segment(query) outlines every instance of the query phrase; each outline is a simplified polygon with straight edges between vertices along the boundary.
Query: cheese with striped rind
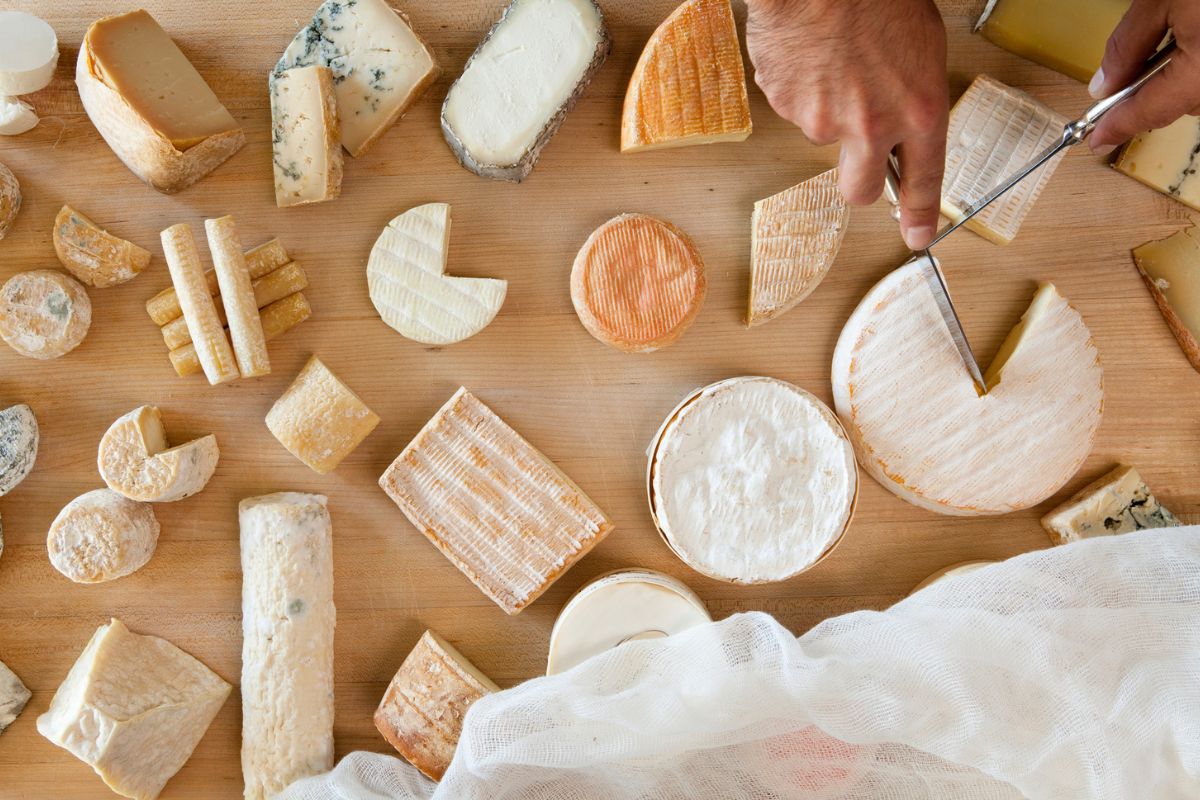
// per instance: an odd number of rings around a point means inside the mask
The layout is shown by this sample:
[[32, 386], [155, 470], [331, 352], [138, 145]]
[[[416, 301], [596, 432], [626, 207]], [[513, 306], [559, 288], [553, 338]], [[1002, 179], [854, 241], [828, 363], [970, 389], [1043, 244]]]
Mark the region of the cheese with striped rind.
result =
[[21, 11], [8, 10], [0, 12], [0, 95], [12, 96], [30, 94], [41, 90], [50, 84], [58, 62], [59, 52], [56, 33], [48, 23], [40, 18]]
[[244, 378], [259, 377], [270, 373], [270, 364], [255, 295], [234, 220], [230, 215], [218, 218], [205, 220], [205, 228], [209, 246], [218, 280], [219, 292], [226, 320], [218, 319], [218, 324], [228, 321], [229, 335], [240, 375]]
[[1188, 360], [1196, 370], [1200, 372], [1200, 232], [1192, 226], [1163, 240], [1145, 243], [1133, 250], [1134, 261], [1160, 311]]
[[[260, 310], [280, 300], [297, 293], [308, 287], [307, 274], [297, 262], [291, 262], [252, 282], [255, 305]], [[179, 317], [162, 326], [161, 331], [164, 341], [169, 349], [174, 350], [191, 342], [191, 337], [183, 317]], [[228, 323], [223, 303], [216, 305], [218, 319], [223, 325]], [[221, 297], [219, 293], [215, 297]]]
[[416, 207], [394, 218], [377, 239], [370, 254], [367, 269], [368, 287], [371, 300], [384, 322], [405, 337], [424, 344], [445, 345], [459, 342], [480, 332], [493, 320], [503, 304], [507, 290], [507, 281], [494, 279], [457, 277], [445, 274], [450, 230], [450, 205], [443, 203], [431, 203]]
[[10, 492], [27, 477], [34, 467], [37, 455], [39, 442], [39, 427], [35, 416], [29, 405], [17, 404], [0, 410], [0, 498]]
[[240, 375], [232, 348], [217, 315], [211, 294], [207, 288], [205, 276], [190, 225], [179, 224], [162, 231], [161, 236], [163, 249], [181, 310], [208, 382], [213, 386], [237, 379]]
[[47, 549], [51, 563], [59, 572], [74, 582], [88, 584], [110, 581], [133, 573], [146, 564], [154, 554], [161, 529], [151, 505], [133, 501], [110, 489], [97, 489], [77, 497], [63, 508], [52, 523], [47, 539]]
[[4, 238], [15, 219], [21, 207], [22, 201], [22, 196], [19, 183], [16, 177], [6, 165], [0, 162], [0, 239]]
[[416, 527], [487, 596], [509, 614], [519, 613], [613, 530], [612, 521], [565, 474], [467, 390], [461, 387], [406, 447], [380, 478], [380, 485]]
[[113, 423], [101, 439], [98, 455], [99, 472], [110, 489], [138, 502], [173, 502], [192, 496], [205, 488], [219, 461], [219, 451], [215, 436], [211, 434], [174, 447], [168, 445], [160, 411], [154, 406], [142, 406], [122, 416]]
[[340, 195], [343, 172], [343, 160], [333, 75], [330, 69], [324, 66], [299, 67], [272, 74], [269, 82], [272, 116], [272, 139], [276, 202], [279, 208], [334, 199]]
[[53, 237], [56, 252], [62, 265], [83, 283], [98, 288], [105, 288], [121, 284], [133, 279], [148, 266], [151, 259], [150, 252], [128, 241], [119, 238], [102, 229], [84, 215], [68, 205], [64, 205], [55, 219]]
[[650, 37], [632, 74], [624, 100], [621, 128], [621, 152], [632, 152], [651, 149], [744, 140], [753, 131], [742, 57], [730, 0], [688, 0], [674, 10]]
[[1200, 179], [1196, 176], [1200, 167], [1200, 116], [1184, 115], [1167, 127], [1137, 135], [1124, 146], [1113, 163], [1113, 167], [1124, 174], [1192, 208], [1200, 210]]
[[0, 337], [20, 355], [45, 361], [63, 356], [79, 346], [89, 331], [92, 317], [92, 306], [84, 286], [69, 276], [53, 270], [36, 270], [14, 274], [0, 289]]
[[1181, 526], [1181, 522], [1159, 502], [1133, 466], [1120, 465], [1115, 469], [1083, 488], [1064, 503], [1042, 517], [1041, 522], [1054, 544], [1060, 545], [1088, 538], [1126, 533], [1140, 530]]
[[[245, 256], [251, 279], [258, 279], [286, 265], [290, 260], [286, 251], [278, 239], [273, 239], [246, 252]], [[162, 326], [182, 316], [177, 294], [173, 286], [163, 290], [146, 302], [147, 313], [156, 324]], [[205, 285], [210, 296], [216, 296], [220, 290], [215, 270], [207, 270], [204, 274]]]
[[751, 283], [747, 324], [751, 327], [767, 322], [785, 313], [807, 297], [822, 281], [836, 257], [846, 230], [848, 214], [847, 205], [837, 186], [839, 171], [835, 168], [754, 204], [752, 221], [751, 258]]
[[23, 134], [36, 127], [40, 120], [32, 106], [18, 98], [0, 95], [0, 135], [10, 136]]
[[[296, 292], [261, 309], [260, 318], [265, 338], [269, 341], [309, 318], [312, 312], [310, 305], [302, 293]], [[203, 372], [194, 345], [190, 342], [170, 351], [169, 356], [172, 365], [180, 377], [196, 374]]]
[[928, 261], [920, 258], [893, 271], [868, 292], [843, 329], [835, 349], [832, 372], [835, 407], [854, 443], [860, 464], [887, 489], [915, 505], [941, 513], [963, 515], [999, 514], [1034, 506], [1059, 490], [1080, 467], [1091, 448], [1103, 414], [1103, 379], [1098, 353], [1084, 320], [1052, 286], [1041, 291], [1037, 311], [1025, 316], [1020, 346], [1014, 348], [998, 385], [980, 397], [948, 332], [933, 294], [936, 277]]
[[26, 688], [19, 678], [7, 665], [0, 661], [0, 734], [13, 723], [23, 710], [31, 696], [31, 692]]

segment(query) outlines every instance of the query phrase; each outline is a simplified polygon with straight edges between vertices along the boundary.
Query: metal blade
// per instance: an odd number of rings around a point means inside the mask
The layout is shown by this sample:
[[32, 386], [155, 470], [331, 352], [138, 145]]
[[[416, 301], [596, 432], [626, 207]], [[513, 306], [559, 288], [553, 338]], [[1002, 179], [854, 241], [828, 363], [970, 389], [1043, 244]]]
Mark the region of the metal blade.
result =
[[956, 311], [940, 267], [926, 248], [923, 255], [931, 267], [936, 280], [929, 282], [936, 303], [949, 333], [980, 395], [985, 394], [987, 388], [980, 368], [967, 339], [965, 332]]

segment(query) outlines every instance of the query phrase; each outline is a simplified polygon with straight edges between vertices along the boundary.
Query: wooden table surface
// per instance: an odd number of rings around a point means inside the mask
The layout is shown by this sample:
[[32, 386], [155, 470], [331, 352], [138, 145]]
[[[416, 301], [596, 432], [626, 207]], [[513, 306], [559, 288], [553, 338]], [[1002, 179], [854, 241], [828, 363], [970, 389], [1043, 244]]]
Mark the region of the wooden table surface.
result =
[[[741, 588], [701, 577], [673, 557], [652, 528], [644, 492], [645, 447], [664, 416], [689, 389], [732, 375], [765, 374], [795, 382], [830, 403], [829, 362], [841, 326], [864, 292], [906, 255], [884, 203], [854, 210], [840, 257], [818, 291], [788, 315], [750, 332], [743, 327], [752, 203], [836, 164], [836, 148], [816, 148], [773, 113], [752, 83], [754, 134], [743, 143], [629, 155], [618, 154], [619, 116], [625, 85], [643, 44], [674, 1], [604, 0], [614, 51], [529, 178], [519, 186], [487, 181], [460, 169], [441, 137], [436, 114], [447, 88], [503, 3], [498, 0], [403, 3], [444, 67], [444, 74], [408, 114], [361, 159], [347, 159], [342, 197], [332, 203], [276, 209], [272, 186], [266, 74], [317, 0], [183, 3], [147, 0], [146, 6], [179, 44], [245, 129], [248, 145], [212, 175], [177, 196], [162, 195], [139, 182], [105, 145], [81, 109], [72, 78], [78, 45], [90, 21], [125, 8], [96, 0], [2, 1], [0, 6], [43, 14], [59, 33], [62, 55], [53, 85], [31, 98], [43, 122], [26, 136], [0, 138], [0, 158], [22, 182], [25, 206], [0, 248], [0, 282], [17, 271], [58, 267], [50, 239], [53, 217], [64, 202], [155, 253], [149, 270], [124, 287], [91, 291], [95, 320], [83, 346], [62, 359], [37, 363], [0, 346], [0, 404], [27, 402], [39, 418], [42, 440], [35, 471], [0, 503], [6, 544], [0, 564], [0, 656], [34, 692], [25, 712], [0, 738], [0, 797], [111, 797], [91, 769], [38, 735], [34, 724], [96, 627], [116, 615], [136, 632], [164, 636], [237, 684], [241, 641], [237, 501], [244, 497], [285, 489], [328, 494], [336, 533], [336, 751], [390, 750], [370, 719], [388, 681], [425, 627], [436, 629], [503, 687], [541, 674], [551, 625], [566, 597], [592, 577], [618, 567], [651, 567], [679, 577], [696, 590], [717, 618], [748, 609], [769, 611], [797, 633], [844, 611], [887, 607], [935, 569], [966, 559], [1001, 559], [1049, 544], [1036, 520], [1053, 503], [1000, 518], [951, 518], [918, 510], [864, 477], [856, 519], [836, 552], [808, 573], [779, 584]], [[1069, 153], [1015, 243], [1003, 249], [965, 232], [940, 249], [968, 334], [985, 363], [1024, 309], [1039, 278], [1055, 282], [1089, 322], [1105, 365], [1106, 413], [1094, 452], [1057, 500], [1124, 458], [1137, 465], [1169, 508], [1200, 522], [1200, 376], [1189, 367], [1131, 265], [1129, 248], [1184, 227], [1190, 212], [1080, 152]], [[508, 618], [416, 532], [375, 483], [384, 468], [459, 385], [466, 385], [573, 477], [616, 520], [616, 531], [521, 615]], [[170, 282], [157, 238], [161, 228], [233, 213], [247, 245], [278, 236], [309, 273], [314, 318], [271, 344], [272, 376], [218, 387], [176, 377], [141, 303]], [[94, 586], [72, 584], [50, 566], [44, 545], [49, 524], [66, 501], [101, 484], [95, 465], [96, 444], [112, 420], [142, 403], [162, 407], [173, 442], [213, 431], [223, 452], [216, 475], [202, 495], [155, 508], [163, 529], [155, 558], [130, 577]], [[599, 222], [634, 209], [669, 219], [694, 236], [708, 266], [709, 298], [694, 327], [675, 346], [651, 355], [623, 355], [593, 340], [578, 323], [568, 295], [568, 277], [575, 251]], [[425, 347], [396, 335], [377, 318], [366, 294], [365, 263], [372, 241], [392, 216], [429, 200], [452, 203], [451, 271], [509, 280], [509, 299], [493, 324], [474, 339], [445, 348]], [[264, 413], [314, 352], [383, 418], [379, 427], [333, 474], [319, 477], [285, 451], [265, 429]], [[1017, 86], [1069, 115], [1088, 104], [1083, 85], [1011, 55], [968, 32], [981, 1], [942, 2], [950, 34], [950, 84], [955, 98], [980, 71]], [[225, 798], [240, 795], [239, 702], [235, 691], [163, 798]]]

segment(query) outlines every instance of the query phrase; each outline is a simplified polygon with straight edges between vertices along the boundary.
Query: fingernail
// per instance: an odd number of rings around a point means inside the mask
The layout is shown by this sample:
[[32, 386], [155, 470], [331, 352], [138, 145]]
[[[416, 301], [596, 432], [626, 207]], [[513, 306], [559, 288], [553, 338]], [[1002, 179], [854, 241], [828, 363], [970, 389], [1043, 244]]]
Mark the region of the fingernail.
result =
[[1107, 144], [1093, 147], [1093, 153], [1098, 156], [1108, 156], [1116, 149], [1117, 145]]
[[1093, 98], [1098, 99], [1102, 96], [1101, 92], [1105, 79], [1103, 67], [1099, 67], [1089, 83], [1088, 88], [1089, 93]]
[[928, 244], [933, 237], [934, 233], [934, 227], [926, 225], [921, 225], [908, 228], [904, 231], [903, 236], [905, 242], [908, 247], [914, 251], [922, 249]]

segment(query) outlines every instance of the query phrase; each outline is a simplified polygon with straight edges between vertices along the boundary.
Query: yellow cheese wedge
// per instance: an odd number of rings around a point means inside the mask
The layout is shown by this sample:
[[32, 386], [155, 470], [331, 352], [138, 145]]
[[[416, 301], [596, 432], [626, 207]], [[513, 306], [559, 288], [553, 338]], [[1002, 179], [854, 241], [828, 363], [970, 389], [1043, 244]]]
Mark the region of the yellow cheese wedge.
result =
[[1167, 127], [1138, 135], [1123, 147], [1113, 164], [1114, 168], [1165, 195], [1195, 209], [1200, 209], [1200, 179], [1196, 176], [1200, 165], [1200, 116], [1184, 116]]
[[1180, 231], [1164, 240], [1146, 243], [1132, 251], [1136, 265], [1155, 301], [1189, 361], [1196, 370], [1200, 372], [1200, 231], [1193, 227]]
[[985, 38], [1006, 50], [1086, 83], [1100, 66], [1109, 37], [1130, 5], [1130, 0], [990, 0], [975, 28]]

